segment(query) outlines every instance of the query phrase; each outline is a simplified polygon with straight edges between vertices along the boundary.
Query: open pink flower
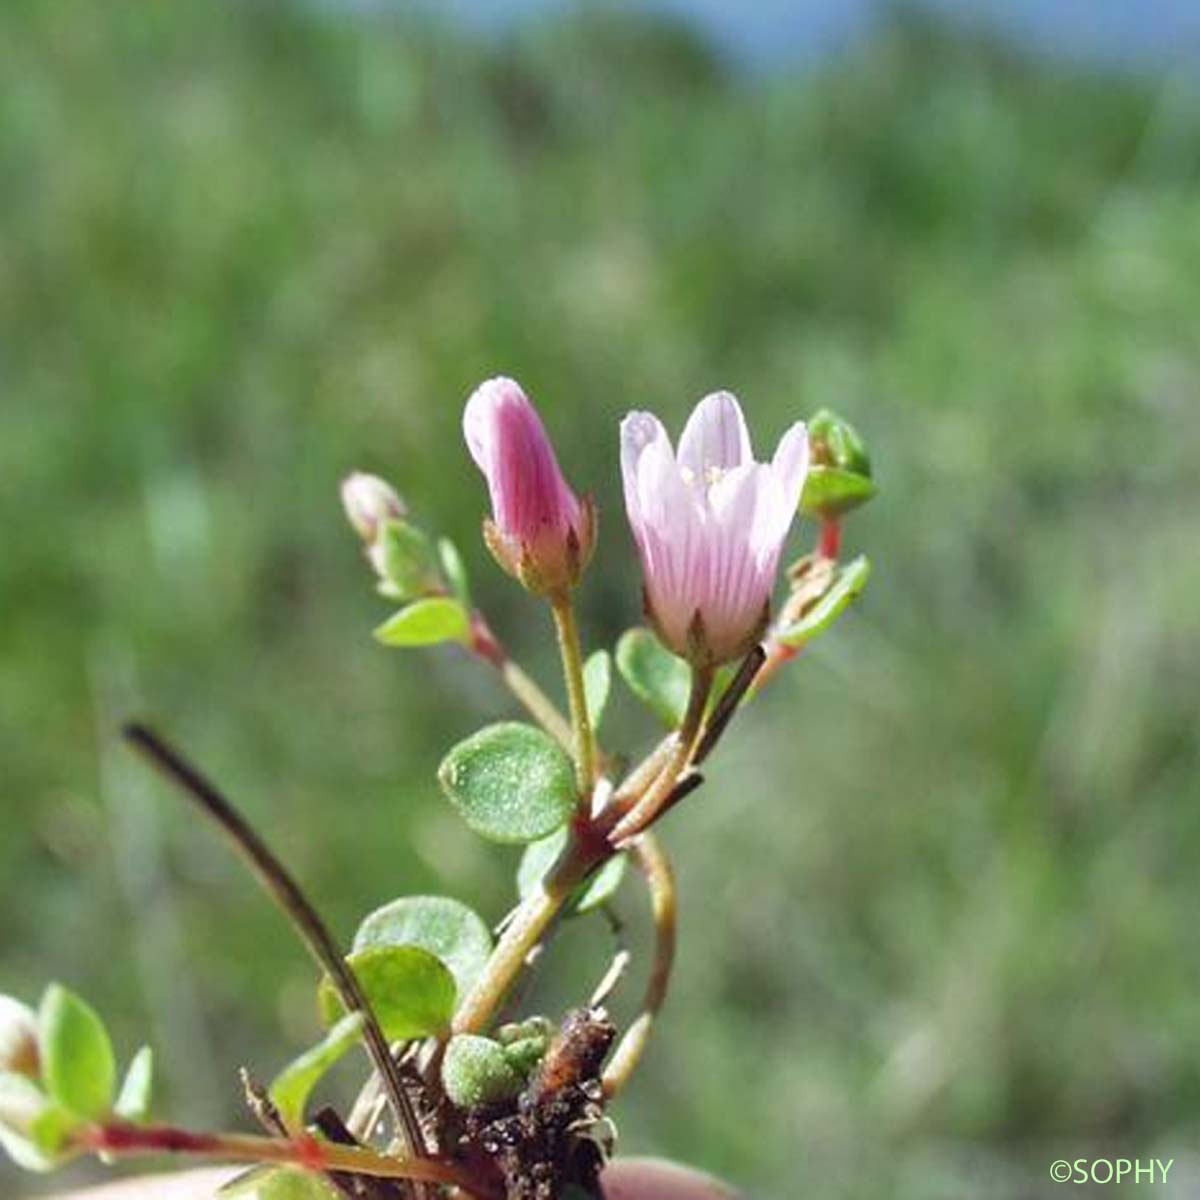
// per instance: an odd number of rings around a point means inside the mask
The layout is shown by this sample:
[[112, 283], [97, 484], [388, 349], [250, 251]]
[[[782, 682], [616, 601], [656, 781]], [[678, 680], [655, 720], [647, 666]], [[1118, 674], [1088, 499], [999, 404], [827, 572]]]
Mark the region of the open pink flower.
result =
[[494, 517], [484, 525], [489, 548], [502, 566], [532, 590], [549, 593], [576, 583], [594, 544], [594, 518], [590, 501], [578, 499], [564, 480], [551, 444], [535, 408], [515, 381], [501, 377], [485, 381], [468, 399], [463, 418], [464, 435], [471, 455], [487, 480]]
[[660, 637], [672, 651], [697, 663], [718, 664], [746, 653], [764, 632], [780, 553], [796, 510], [808, 467], [808, 440], [803, 422], [793, 425], [784, 435], [770, 464], [754, 462], [748, 431], [737, 399], [728, 392], [706, 396], [693, 411], [681, 437], [677, 456], [660, 421], [650, 413], [631, 412], [621, 424], [621, 457], [626, 508], [643, 565], [646, 612]]

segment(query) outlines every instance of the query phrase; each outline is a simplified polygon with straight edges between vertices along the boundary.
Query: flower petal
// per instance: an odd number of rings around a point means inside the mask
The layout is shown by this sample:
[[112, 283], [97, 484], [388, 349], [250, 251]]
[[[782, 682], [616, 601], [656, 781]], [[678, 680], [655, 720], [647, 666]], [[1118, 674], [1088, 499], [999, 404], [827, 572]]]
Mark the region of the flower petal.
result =
[[753, 460], [748, 430], [739, 404], [734, 394], [722, 391], [707, 395], [694, 409], [686, 425], [679, 444], [678, 462], [699, 481], [706, 483], [714, 472], [723, 472]]

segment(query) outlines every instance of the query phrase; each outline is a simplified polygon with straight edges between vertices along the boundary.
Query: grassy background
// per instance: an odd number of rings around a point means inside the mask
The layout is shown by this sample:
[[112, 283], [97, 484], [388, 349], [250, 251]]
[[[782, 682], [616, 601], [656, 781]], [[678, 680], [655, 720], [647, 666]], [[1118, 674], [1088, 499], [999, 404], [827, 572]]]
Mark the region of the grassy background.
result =
[[[684, 34], [644, 22], [581, 17], [484, 48], [421, 25], [190, 0], [168, 6], [7, 3], [0, 10], [0, 987], [33, 1000], [48, 976], [78, 986], [109, 1016], [127, 1055], [145, 1033], [159, 1046], [170, 1114], [204, 1125], [237, 1120], [235, 1066], [270, 1072], [313, 1035], [312, 972], [273, 912], [213, 837], [113, 744], [120, 716], [148, 713], [208, 766], [269, 834], [344, 935], [371, 906], [406, 891], [450, 890], [497, 918], [511, 901], [511, 854], [476, 843], [439, 799], [432, 773], [447, 743], [510, 709], [496, 686], [449, 652], [409, 658], [370, 642], [381, 609], [335, 501], [338, 477], [356, 465], [393, 476], [430, 524], [460, 539], [494, 623], [548, 683], [554, 669], [544, 614], [496, 572], [474, 538], [485, 499], [458, 437], [462, 399], [488, 373], [517, 374], [542, 406], [572, 480], [595, 491], [604, 512], [599, 556], [582, 601], [589, 642], [611, 641], [639, 612], [618, 492], [615, 424], [627, 407], [653, 406], [677, 429], [692, 401], [719, 385], [740, 392], [763, 448], [793, 419], [827, 403], [851, 415], [872, 442], [884, 494], [849, 530], [850, 548], [872, 553], [877, 572], [863, 606], [772, 691], [714, 763], [709, 786], [667, 831], [683, 884], [682, 951], [669, 1017], [618, 1116], [625, 1149], [668, 1153], [729, 1176], [760, 1196], [1000, 1197], [1053, 1195], [1045, 1170], [1059, 1156], [1175, 1157], [1168, 1195], [1192, 1194], [1200, 1120], [1197, 703], [1199, 680], [1200, 117], [1185, 81], [1090, 74], [903, 19], [847, 58], [800, 77], [732, 78]], [[553, 1012], [591, 986], [604, 954], [601, 928], [573, 929], [539, 1000]], [[612, 730], [635, 745], [643, 734], [627, 701]], [[632, 886], [621, 902], [636, 926], [641, 898]]]

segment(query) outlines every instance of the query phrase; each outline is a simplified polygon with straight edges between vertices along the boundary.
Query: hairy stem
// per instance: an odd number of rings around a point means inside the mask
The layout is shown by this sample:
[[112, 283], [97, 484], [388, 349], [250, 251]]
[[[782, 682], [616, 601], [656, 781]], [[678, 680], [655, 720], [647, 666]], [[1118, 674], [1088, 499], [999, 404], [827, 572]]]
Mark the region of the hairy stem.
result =
[[592, 794], [595, 772], [595, 755], [593, 735], [587, 707], [583, 676], [583, 661], [578, 630], [572, 602], [568, 593], [562, 592], [551, 600], [568, 694], [570, 714], [573, 732], [577, 779], [581, 798], [585, 805]]
[[379, 1154], [367, 1148], [340, 1145], [305, 1134], [294, 1138], [275, 1138], [233, 1133], [197, 1133], [170, 1126], [137, 1126], [118, 1122], [86, 1128], [77, 1138], [82, 1148], [118, 1157], [148, 1154], [182, 1154], [216, 1161], [288, 1164], [319, 1172], [335, 1171], [374, 1177], [444, 1184], [460, 1187], [472, 1195], [490, 1200], [497, 1194], [471, 1174], [453, 1163], [430, 1158], [407, 1158]]
[[326, 926], [290, 874], [259, 836], [210, 781], [153, 732], [140, 724], [129, 724], [124, 731], [125, 738], [220, 826], [240, 855], [247, 861], [261, 884], [287, 916], [317, 964], [328, 974], [348, 1012], [362, 1012], [364, 1019], [363, 1033], [366, 1048], [384, 1083], [405, 1152], [420, 1156], [424, 1150], [424, 1141], [417, 1118], [372, 1007]]
[[647, 884], [651, 903], [655, 937], [655, 955], [640, 1012], [619, 1043], [602, 1077], [605, 1094], [611, 1098], [625, 1085], [636, 1067], [646, 1047], [654, 1020], [666, 997], [676, 949], [677, 903], [674, 874], [667, 856], [653, 833], [645, 832], [632, 844], [631, 853]]

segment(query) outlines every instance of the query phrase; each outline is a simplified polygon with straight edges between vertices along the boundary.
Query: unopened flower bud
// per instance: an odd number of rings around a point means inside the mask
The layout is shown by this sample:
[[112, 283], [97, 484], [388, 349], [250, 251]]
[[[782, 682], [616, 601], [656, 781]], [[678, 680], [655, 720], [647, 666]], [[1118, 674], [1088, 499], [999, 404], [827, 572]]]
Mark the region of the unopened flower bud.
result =
[[464, 434], [470, 453], [487, 481], [493, 512], [484, 529], [487, 544], [500, 565], [532, 591], [548, 594], [574, 587], [589, 559], [596, 539], [594, 512], [589, 499], [579, 500], [566, 483], [541, 420], [520, 386], [512, 379], [498, 378], [484, 382], [469, 398], [464, 414]]
[[354, 472], [343, 481], [341, 495], [344, 509], [350, 522], [362, 540], [369, 546], [377, 541], [382, 523], [391, 520], [403, 520], [407, 514], [407, 509], [398, 493], [385, 481], [377, 476], [362, 472]]
[[515, 1096], [525, 1083], [524, 1075], [508, 1060], [504, 1047], [489, 1038], [468, 1034], [460, 1034], [451, 1039], [446, 1050], [441, 1071], [444, 1090], [451, 1102], [461, 1108], [473, 1108], [497, 1103]]
[[875, 495], [878, 489], [872, 478], [871, 464], [865, 443], [855, 428], [848, 422], [826, 409], [815, 415], [808, 425], [812, 455], [812, 462], [801, 499], [801, 511], [827, 519], [838, 517], [865, 503]]
[[40, 1076], [37, 1017], [31, 1009], [11, 997], [0, 995], [0, 1071], [22, 1075], [35, 1080]]

